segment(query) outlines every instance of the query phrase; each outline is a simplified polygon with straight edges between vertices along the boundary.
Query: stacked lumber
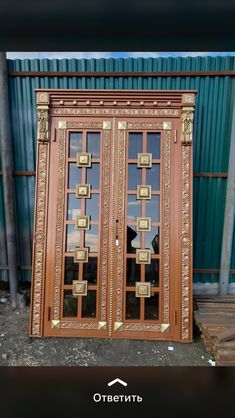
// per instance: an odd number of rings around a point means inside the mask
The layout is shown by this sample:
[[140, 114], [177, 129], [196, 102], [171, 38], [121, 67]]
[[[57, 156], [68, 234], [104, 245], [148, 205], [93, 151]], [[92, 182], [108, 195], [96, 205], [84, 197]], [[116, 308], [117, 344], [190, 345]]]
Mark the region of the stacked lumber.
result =
[[235, 296], [199, 296], [195, 297], [194, 309], [194, 316], [195, 322], [201, 332], [202, 339], [206, 349], [212, 353], [216, 361], [216, 365], [221, 365], [235, 366]]

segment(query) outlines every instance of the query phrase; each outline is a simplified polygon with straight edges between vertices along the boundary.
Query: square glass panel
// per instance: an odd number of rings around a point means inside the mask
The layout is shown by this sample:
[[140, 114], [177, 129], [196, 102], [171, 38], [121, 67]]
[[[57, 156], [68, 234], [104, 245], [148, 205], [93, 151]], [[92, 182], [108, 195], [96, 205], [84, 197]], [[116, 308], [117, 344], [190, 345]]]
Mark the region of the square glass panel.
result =
[[141, 133], [129, 133], [128, 144], [128, 158], [131, 159], [136, 159], [137, 161], [137, 154], [143, 152], [143, 134]]
[[127, 213], [128, 221], [136, 221], [136, 218], [141, 216], [141, 201], [139, 200], [137, 200], [136, 195], [128, 195], [127, 209]]
[[86, 152], [91, 153], [92, 160], [94, 158], [100, 158], [100, 133], [98, 132], [88, 132], [87, 135], [87, 148]]
[[91, 195], [89, 199], [86, 199], [86, 215], [90, 216], [90, 218], [92, 221], [100, 219], [99, 218], [99, 211], [100, 199], [100, 195], [98, 194], [91, 193]]
[[140, 264], [136, 264], [136, 259], [134, 258], [127, 258], [126, 261], [126, 278], [127, 286], [135, 286], [135, 282], [138, 281], [140, 281], [140, 270], [141, 272]]
[[74, 263], [74, 261], [73, 257], [65, 257], [64, 276], [64, 284], [67, 285], [72, 285], [73, 280], [78, 280], [79, 269], [79, 265], [78, 263]]
[[96, 284], [97, 282], [97, 257], [89, 257], [88, 259], [88, 263], [84, 263], [83, 268], [83, 280], [87, 280], [89, 284]]
[[145, 268], [145, 280], [146, 282], [150, 282], [152, 286], [157, 287], [159, 286], [159, 260], [157, 259], [152, 259], [151, 262], [151, 264], [146, 264], [144, 268]]
[[160, 236], [159, 237], [160, 229], [161, 228], [154, 226], [152, 226], [152, 228], [150, 232], [146, 232], [145, 235], [145, 247], [146, 249], [150, 249], [151, 253], [155, 254], [159, 254]]
[[74, 297], [72, 293], [72, 290], [65, 290], [64, 293], [63, 312], [63, 316], [66, 317], [76, 317], [77, 315], [77, 297]]
[[137, 298], [135, 294], [135, 292], [126, 292], [126, 319], [134, 319], [139, 320], [140, 318], [140, 298]]
[[73, 158], [77, 158], [76, 157], [77, 152], [82, 152], [82, 132], [70, 132], [69, 137], [69, 157]]
[[152, 133], [152, 132], [147, 134], [147, 151], [148, 153], [152, 153], [152, 158], [155, 159], [160, 159], [160, 134], [158, 133]]
[[146, 217], [150, 217], [152, 222], [160, 222], [160, 196], [158, 195], [152, 195], [151, 198], [151, 200], [146, 200]]
[[77, 199], [75, 195], [76, 194], [68, 194], [67, 211], [67, 220], [76, 220], [76, 216], [82, 215], [81, 214], [81, 199]]
[[82, 316], [83, 318], [87, 318], [96, 317], [96, 291], [94, 290], [88, 290], [87, 295], [82, 297]]
[[136, 249], [141, 247], [140, 241], [141, 237], [141, 232], [137, 232], [136, 229], [136, 227], [132, 226], [127, 226], [127, 235], [126, 239], [127, 243], [127, 253], [136, 253]]
[[75, 225], [67, 225], [66, 228], [66, 238], [67, 236], [66, 243], [66, 252], [74, 252], [75, 248], [80, 246], [80, 230], [79, 232], [76, 228], [75, 230]]
[[90, 225], [90, 230], [85, 231], [85, 247], [87, 247], [89, 248], [89, 252], [98, 252], [99, 246], [99, 226], [97, 225]]
[[68, 188], [70, 189], [74, 189], [76, 188], [76, 184], [80, 184], [82, 181], [82, 168], [78, 167], [77, 167], [76, 163], [69, 163], [68, 166]]
[[153, 293], [152, 291], [150, 298], [145, 298], [145, 320], [158, 320], [159, 318], [159, 294], [157, 293]]
[[152, 191], [159, 191], [160, 189], [160, 164], [153, 164], [151, 168], [150, 169], [146, 169], [146, 184], [152, 186]]
[[140, 185], [142, 182], [141, 173], [142, 175], [142, 169], [137, 167], [137, 165], [135, 164], [128, 164], [128, 189], [131, 190], [135, 190], [137, 189], [137, 185]]
[[92, 165], [91, 167], [86, 169], [87, 177], [86, 183], [91, 185], [92, 187], [92, 189], [99, 189], [100, 187], [100, 164], [98, 164], [92, 163]]

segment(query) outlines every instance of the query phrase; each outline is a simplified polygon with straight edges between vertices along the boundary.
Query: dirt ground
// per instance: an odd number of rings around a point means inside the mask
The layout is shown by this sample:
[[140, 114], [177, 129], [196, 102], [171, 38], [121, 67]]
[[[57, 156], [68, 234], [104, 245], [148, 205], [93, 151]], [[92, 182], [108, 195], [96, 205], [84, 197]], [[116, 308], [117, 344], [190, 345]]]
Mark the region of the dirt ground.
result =
[[212, 358], [205, 350], [205, 349], [199, 337], [191, 344], [172, 343], [156, 341], [124, 340], [80, 338], [55, 338], [35, 339], [28, 337], [29, 319], [29, 306], [22, 310], [18, 310], [12, 311], [6, 296], [1, 294], [0, 301], [0, 366], [182, 366], [210, 366], [209, 360]]

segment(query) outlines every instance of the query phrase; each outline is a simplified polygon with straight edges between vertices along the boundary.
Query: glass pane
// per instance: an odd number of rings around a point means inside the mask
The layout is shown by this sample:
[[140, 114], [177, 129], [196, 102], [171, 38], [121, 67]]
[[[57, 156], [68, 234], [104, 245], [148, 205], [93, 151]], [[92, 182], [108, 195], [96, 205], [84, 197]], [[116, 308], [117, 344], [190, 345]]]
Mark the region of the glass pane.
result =
[[141, 216], [141, 201], [139, 200], [137, 200], [136, 195], [128, 195], [128, 206], [127, 210], [128, 214], [128, 221], [136, 221], [136, 218]]
[[88, 262], [83, 264], [83, 280], [87, 280], [89, 284], [96, 284], [97, 282], [97, 257], [89, 257]]
[[150, 298], [145, 298], [145, 320], [158, 320], [159, 316], [159, 297], [158, 293], [152, 293]]
[[157, 259], [152, 259], [151, 262], [151, 264], [146, 264], [145, 267], [145, 281], [147, 282], [151, 282], [152, 285], [156, 287], [158, 287], [159, 283], [159, 260]]
[[126, 261], [127, 262], [126, 269], [126, 274], [127, 286], [135, 286], [135, 282], [138, 281], [140, 281], [140, 264], [136, 264], [136, 260], [134, 259], [127, 258]]
[[80, 231], [79, 231], [75, 229], [75, 225], [67, 225], [67, 233], [66, 248], [66, 252], [74, 252], [74, 250], [76, 246], [80, 246]]
[[70, 189], [74, 189], [76, 188], [76, 184], [78, 184], [82, 182], [82, 169], [78, 167], [77, 167], [76, 163], [69, 163], [68, 168], [69, 169], [68, 174], [68, 188]]
[[139, 168], [138, 169], [136, 164], [128, 164], [128, 189], [131, 190], [135, 190], [137, 189], [137, 185], [140, 185], [142, 182], [141, 176], [142, 172], [142, 169]]
[[82, 317], [96, 317], [96, 291], [94, 290], [88, 290], [87, 295], [82, 297]]
[[160, 165], [158, 164], [153, 164], [151, 168], [150, 169], [146, 169], [146, 184], [152, 186], [152, 191], [159, 191], [160, 189]]
[[140, 298], [138, 298], [135, 296], [135, 292], [127, 292], [126, 295], [126, 319], [140, 319]]
[[160, 159], [160, 134], [156, 133], [148, 133], [147, 136], [147, 151], [148, 153], [152, 153], [152, 158], [155, 159]]
[[159, 232], [159, 227], [153, 226], [152, 225], [151, 231], [145, 233], [145, 248], [147, 248], [151, 250], [151, 253], [159, 254], [159, 245], [160, 241]]
[[99, 194], [94, 194], [92, 193], [90, 198], [88, 199], [86, 199], [86, 214], [90, 216], [92, 221], [100, 219], [99, 218], [99, 198], [100, 198]]
[[92, 187], [92, 189], [99, 189], [100, 187], [100, 164], [95, 164], [93, 163], [91, 167], [86, 169], [87, 175], [87, 184], [90, 184]]
[[79, 264], [73, 262], [73, 257], [65, 257], [65, 261], [64, 276], [64, 284], [71, 285], [72, 285], [73, 280], [78, 280]]
[[99, 158], [100, 156], [100, 133], [98, 132], [88, 132], [87, 135], [87, 152], [91, 153], [92, 158]]
[[97, 225], [91, 225], [90, 228], [90, 230], [85, 231], [85, 246], [88, 247], [89, 247], [89, 252], [98, 252], [99, 244], [99, 239], [98, 234], [99, 226]]
[[143, 152], [143, 137], [142, 133], [129, 133], [128, 148], [128, 158], [131, 159], [137, 159], [137, 153], [139, 153]]
[[127, 227], [127, 253], [133, 253], [137, 252], [134, 250], [141, 247], [140, 242], [141, 233], [140, 232], [136, 232], [136, 228], [133, 226], [132, 227], [128, 226]]
[[77, 315], [77, 297], [73, 296], [72, 291], [73, 290], [65, 290], [64, 293], [64, 297], [63, 316], [66, 317], [76, 317]]
[[81, 199], [76, 198], [75, 194], [68, 194], [68, 201], [67, 206], [68, 204], [67, 211], [67, 219], [70, 220], [75, 220], [76, 218], [76, 216], [81, 215]]
[[160, 196], [158, 195], [152, 195], [151, 200], [146, 200], [146, 217], [150, 217], [153, 223], [154, 222], [160, 222]]
[[69, 157], [76, 158], [77, 151], [78, 152], [82, 152], [82, 132], [71, 132], [69, 136]]

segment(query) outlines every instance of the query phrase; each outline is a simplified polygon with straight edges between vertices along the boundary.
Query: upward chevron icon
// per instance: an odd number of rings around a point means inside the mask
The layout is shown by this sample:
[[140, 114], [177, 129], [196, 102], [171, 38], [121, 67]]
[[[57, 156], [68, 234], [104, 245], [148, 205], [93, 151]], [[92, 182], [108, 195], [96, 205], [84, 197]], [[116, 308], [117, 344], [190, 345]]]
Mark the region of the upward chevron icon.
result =
[[127, 383], [122, 380], [118, 378], [117, 378], [112, 381], [108, 383], [108, 385], [109, 387], [114, 385], [114, 384], [118, 383], [124, 386], [127, 386]]

